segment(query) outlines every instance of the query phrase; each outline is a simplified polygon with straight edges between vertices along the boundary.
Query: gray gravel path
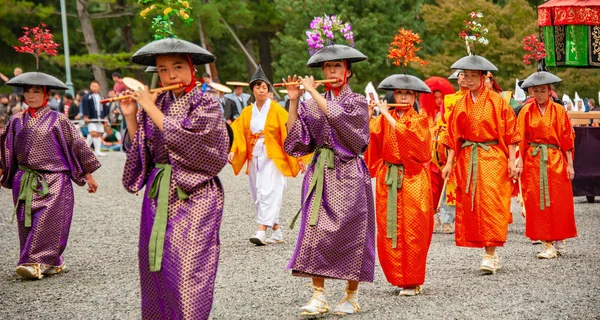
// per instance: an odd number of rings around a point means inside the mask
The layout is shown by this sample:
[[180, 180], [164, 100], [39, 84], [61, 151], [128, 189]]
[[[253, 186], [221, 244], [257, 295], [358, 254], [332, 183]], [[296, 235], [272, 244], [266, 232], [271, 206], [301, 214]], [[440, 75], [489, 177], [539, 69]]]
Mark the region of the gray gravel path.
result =
[[[361, 285], [359, 300], [363, 309], [354, 319], [600, 319], [600, 204], [587, 204], [584, 198], [575, 198], [575, 207], [579, 237], [568, 242], [568, 255], [546, 262], [534, 258], [541, 246], [533, 246], [524, 235], [523, 219], [517, 216], [511, 226], [507, 246], [498, 251], [503, 260], [503, 268], [496, 276], [481, 276], [477, 270], [481, 252], [475, 249], [457, 248], [451, 235], [434, 234], [430, 250], [424, 294], [416, 297], [398, 297], [396, 289], [389, 285], [378, 265], [374, 284]], [[12, 213], [12, 199], [7, 189], [0, 190], [0, 315], [0, 319], [133, 319], [140, 318], [139, 302], [140, 298], [137, 268], [137, 246], [141, 197], [127, 194], [122, 187], [120, 180], [125, 156], [119, 153], [112, 153], [101, 159], [103, 166], [96, 175], [100, 186], [98, 194], [88, 195], [84, 188], [76, 188], [75, 215], [65, 256], [69, 271], [65, 274], [36, 281], [22, 281], [13, 273], [18, 257], [18, 240], [16, 226], [5, 221]], [[255, 213], [252, 205], [246, 176], [235, 177], [228, 166], [221, 174], [226, 193], [224, 217], [221, 230], [221, 254], [212, 315], [213, 319], [296, 319], [298, 310], [312, 294], [306, 279], [292, 277], [285, 269], [294, 247], [298, 229], [284, 228], [286, 243], [277, 246], [255, 247], [247, 241], [255, 230]], [[282, 224], [287, 225], [299, 207], [301, 179], [288, 179], [282, 213]], [[331, 306], [343, 296], [344, 282], [328, 280], [327, 287]]]

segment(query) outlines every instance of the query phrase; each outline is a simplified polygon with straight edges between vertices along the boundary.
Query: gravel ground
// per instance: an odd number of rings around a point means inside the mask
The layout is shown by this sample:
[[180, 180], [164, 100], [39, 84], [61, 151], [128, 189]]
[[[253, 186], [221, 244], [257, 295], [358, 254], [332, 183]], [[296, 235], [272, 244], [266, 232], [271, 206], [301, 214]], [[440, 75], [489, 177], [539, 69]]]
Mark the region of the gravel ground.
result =
[[[517, 216], [511, 226], [506, 247], [498, 250], [504, 266], [494, 277], [479, 274], [480, 250], [455, 247], [452, 235], [434, 234], [430, 250], [424, 294], [416, 297], [398, 297], [398, 289], [389, 285], [378, 265], [374, 284], [361, 285], [359, 300], [363, 310], [353, 318], [361, 319], [600, 319], [600, 204], [587, 204], [584, 198], [575, 198], [575, 206], [579, 237], [568, 242], [568, 255], [553, 260], [545, 261], [534, 258], [541, 246], [533, 246], [524, 235], [524, 220]], [[120, 179], [125, 156], [119, 153], [112, 153], [101, 159], [103, 166], [96, 175], [100, 187], [97, 194], [88, 195], [85, 188], [76, 188], [75, 214], [65, 258], [69, 268], [67, 273], [37, 281], [22, 281], [13, 273], [19, 252], [16, 226], [6, 221], [13, 211], [11, 194], [4, 188], [0, 193], [0, 267], [0, 319], [139, 319], [140, 299], [137, 269], [137, 245], [141, 197], [127, 194], [121, 184]], [[221, 254], [212, 315], [213, 319], [295, 319], [299, 308], [312, 295], [306, 279], [292, 277], [285, 269], [294, 247], [298, 231], [284, 228], [286, 242], [276, 246], [255, 247], [247, 241], [255, 230], [255, 216], [246, 176], [234, 176], [228, 166], [221, 174], [226, 193], [224, 217], [221, 230]], [[288, 179], [281, 216], [283, 225], [288, 225], [299, 206], [301, 179]], [[327, 281], [330, 304], [334, 305], [343, 295], [344, 283], [340, 281]]]

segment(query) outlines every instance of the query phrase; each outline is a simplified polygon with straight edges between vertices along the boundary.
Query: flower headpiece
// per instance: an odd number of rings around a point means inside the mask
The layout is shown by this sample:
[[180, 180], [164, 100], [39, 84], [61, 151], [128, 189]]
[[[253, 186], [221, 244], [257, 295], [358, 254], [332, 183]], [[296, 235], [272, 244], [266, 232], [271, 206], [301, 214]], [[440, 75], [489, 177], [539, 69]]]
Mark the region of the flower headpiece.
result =
[[531, 35], [526, 37], [522, 39], [523, 44], [523, 48], [527, 53], [523, 57], [523, 62], [528, 65], [531, 65], [534, 60], [539, 63], [543, 63], [543, 59], [547, 56], [544, 43], [537, 38], [535, 34]]
[[[153, 39], [158, 40], [166, 38], [177, 38], [177, 37], [172, 28], [173, 22], [170, 18], [175, 15], [177, 17], [189, 27], [191, 23], [194, 19], [190, 17], [190, 14], [192, 9], [189, 2], [184, 0], [138, 0], [139, 4], [150, 5], [140, 12], [140, 16], [145, 17], [151, 12], [156, 11], [156, 15], [152, 20], [152, 28], [154, 32]], [[153, 2], [156, 4], [151, 4]]]
[[350, 47], [354, 47], [354, 36], [351, 25], [349, 23], [345, 23], [335, 15], [331, 16], [326, 15], [323, 17], [316, 17], [311, 21], [310, 30], [306, 31], [307, 41], [309, 47], [309, 51], [311, 56], [317, 51], [325, 46], [334, 44], [334, 40], [335, 36], [334, 31], [340, 31]]
[[422, 48], [418, 48], [415, 46], [423, 41], [418, 34], [403, 28], [398, 30], [398, 33], [394, 36], [394, 40], [390, 44], [387, 57], [391, 60], [394, 65], [399, 66], [403, 66], [406, 71], [407, 65], [411, 62], [415, 62], [419, 63], [423, 66], [428, 63], [415, 54]]
[[33, 28], [23, 27], [24, 32], [22, 36], [17, 40], [24, 45], [18, 46], [12, 46], [16, 51], [22, 53], [30, 53], [36, 58], [36, 71], [39, 71], [39, 56], [44, 53], [51, 56], [57, 55], [57, 49], [59, 45], [53, 41], [53, 36], [49, 29], [45, 29], [46, 25], [44, 23], [40, 23], [40, 25]]
[[465, 40], [465, 42], [468, 54], [471, 55], [471, 50], [470, 43], [474, 43], [473, 48], [474, 50], [475, 43], [479, 42], [483, 45], [487, 45], [490, 41], [484, 36], [488, 34], [488, 29], [483, 27], [480, 22], [484, 15], [480, 11], [479, 13], [471, 12], [469, 15], [471, 19], [470, 21], [465, 20], [466, 30], [462, 30], [459, 36], [461, 39]]

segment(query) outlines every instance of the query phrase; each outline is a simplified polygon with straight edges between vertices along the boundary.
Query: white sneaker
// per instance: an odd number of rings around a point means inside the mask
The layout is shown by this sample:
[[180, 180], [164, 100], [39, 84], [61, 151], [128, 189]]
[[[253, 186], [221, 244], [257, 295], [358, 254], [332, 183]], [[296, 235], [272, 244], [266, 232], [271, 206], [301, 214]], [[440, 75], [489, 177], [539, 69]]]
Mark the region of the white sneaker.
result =
[[482, 262], [480, 266], [480, 271], [481, 271], [486, 274], [495, 274], [498, 269], [500, 269], [500, 258], [496, 255], [492, 256], [492, 255], [485, 254], [483, 257]]
[[266, 243], [271, 244], [275, 244], [284, 242], [284, 238], [281, 229], [278, 229], [272, 233], [270, 238], [265, 241]]
[[329, 312], [329, 308], [326, 297], [325, 292], [323, 288], [314, 287], [314, 293], [312, 297], [311, 297], [306, 305], [300, 308], [301, 315], [308, 316], [312, 316], [324, 314]]
[[554, 246], [556, 250], [557, 255], [562, 255], [565, 253], [566, 249], [566, 244], [565, 240], [558, 240], [560, 241], [555, 241]]
[[545, 242], [546, 247], [541, 253], [537, 254], [537, 258], [542, 259], [552, 259], [557, 257], [557, 251], [555, 247], [553, 246], [552, 242]]
[[257, 246], [262, 246], [267, 244], [266, 239], [266, 232], [264, 231], [257, 231], [256, 235], [250, 238], [249, 241]]
[[43, 278], [44, 275], [42, 274], [41, 269], [41, 265], [39, 264], [25, 264], [17, 266], [16, 271], [17, 274], [24, 279], [38, 280]]
[[358, 291], [352, 291], [346, 288], [346, 296], [340, 300], [340, 301], [333, 311], [334, 315], [342, 315], [340, 316], [346, 315], [355, 314], [359, 312], [361, 308], [357, 301], [357, 295]]
[[403, 288], [399, 293], [400, 296], [415, 296], [421, 293], [422, 293], [422, 289], [420, 286], [416, 286], [416, 287], [408, 289], [407, 288]]

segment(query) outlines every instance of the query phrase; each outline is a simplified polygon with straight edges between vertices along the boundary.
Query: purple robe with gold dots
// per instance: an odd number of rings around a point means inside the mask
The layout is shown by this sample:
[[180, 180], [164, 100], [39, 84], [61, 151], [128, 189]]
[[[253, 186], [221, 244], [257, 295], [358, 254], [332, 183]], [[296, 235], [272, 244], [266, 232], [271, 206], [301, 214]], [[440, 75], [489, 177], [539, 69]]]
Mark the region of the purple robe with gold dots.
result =
[[[85, 174], [95, 172], [101, 164], [70, 122], [63, 114], [53, 111], [48, 107], [41, 107], [33, 116], [29, 113], [19, 113], [13, 116], [0, 135], [0, 143], [1, 157], [0, 166], [4, 171], [1, 185], [12, 190], [14, 203], [18, 206], [16, 213], [20, 243], [20, 253], [19, 264], [41, 264], [45, 267], [58, 267], [64, 263], [62, 255], [66, 247], [74, 208], [74, 195], [71, 180], [81, 187], [86, 183]], [[41, 174], [48, 184], [49, 193], [43, 197], [33, 192], [31, 215], [32, 219], [31, 227], [25, 227], [25, 201], [18, 201], [22, 171], [18, 166], [24, 166]], [[42, 188], [38, 179], [38, 188]]]
[[[130, 192], [136, 192], [146, 185], [142, 207], [139, 246], [139, 263], [143, 319], [207, 319], [210, 314], [219, 255], [219, 230], [223, 212], [224, 196], [223, 188], [217, 175], [227, 163], [228, 147], [228, 136], [218, 102], [207, 93], [203, 93], [198, 87], [176, 99], [171, 91], [159, 95], [156, 104], [164, 114], [163, 131], [159, 129], [143, 110], [138, 115], [138, 130], [128, 150], [123, 179], [124, 186]], [[172, 165], [172, 178], [170, 183], [167, 225], [161, 269], [157, 272], [149, 272], [149, 243], [157, 207], [157, 199], [148, 198], [148, 192], [158, 170], [154, 168], [156, 163]], [[177, 187], [189, 194], [189, 199], [181, 200], [178, 196]]]
[[[310, 227], [309, 222], [314, 193], [302, 204], [301, 226], [295, 250], [288, 266], [294, 275], [372, 282], [374, 275], [375, 218], [373, 193], [368, 169], [360, 155], [366, 148], [369, 142], [369, 119], [366, 98], [351, 91], [346, 85], [335, 98], [330, 92], [325, 93], [328, 115], [324, 114], [313, 99], [301, 104], [298, 111], [299, 117], [290, 130], [285, 143], [285, 151], [292, 156], [299, 157], [315, 152], [317, 148], [328, 148], [334, 151], [334, 169], [325, 168], [323, 194], [316, 225]], [[301, 201], [305, 200], [316, 165], [310, 165], [307, 170], [304, 178]]]

